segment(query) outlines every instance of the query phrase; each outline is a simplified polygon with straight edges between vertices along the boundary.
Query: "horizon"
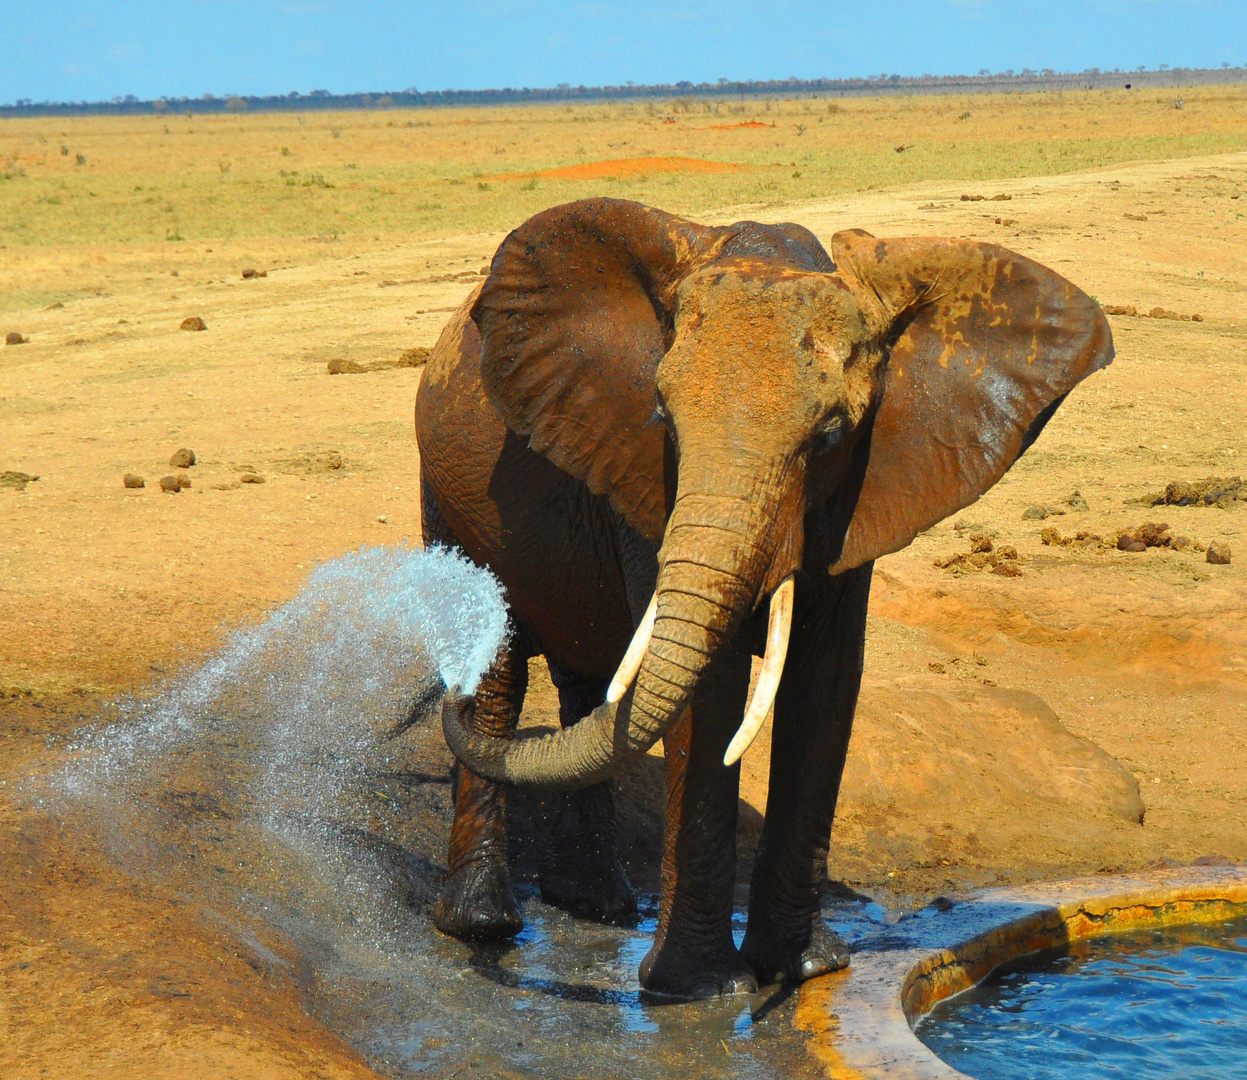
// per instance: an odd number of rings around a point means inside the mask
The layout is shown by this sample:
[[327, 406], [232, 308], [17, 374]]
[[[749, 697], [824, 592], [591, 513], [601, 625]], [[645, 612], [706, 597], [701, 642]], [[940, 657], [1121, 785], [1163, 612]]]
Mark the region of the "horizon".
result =
[[[351, 5], [340, 0], [240, 2], [223, 0], [159, 7], [151, 0], [112, 6], [111, 14], [80, 0], [54, 2], [10, 14], [10, 62], [0, 74], [0, 102], [70, 103], [279, 96], [326, 91], [334, 96], [412, 90], [424, 92], [642, 86], [783, 80], [946, 77], [1050, 70], [1061, 73], [1247, 67], [1247, 9], [1228, 0], [1190, 0], [1167, 4], [1152, 0], [1056, 0], [1044, 5], [1016, 5], [997, 0], [931, 0], [927, 3], [794, 0], [643, 0], [627, 5], [556, 0], [437, 0], [414, 9], [386, 0]], [[890, 37], [877, 32], [880, 24], [894, 29]]]

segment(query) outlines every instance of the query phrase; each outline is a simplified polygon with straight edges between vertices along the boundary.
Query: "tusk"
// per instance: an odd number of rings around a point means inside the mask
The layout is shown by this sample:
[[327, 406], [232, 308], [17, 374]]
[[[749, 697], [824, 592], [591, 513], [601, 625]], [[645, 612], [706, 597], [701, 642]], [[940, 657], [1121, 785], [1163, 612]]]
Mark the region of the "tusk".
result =
[[655, 592], [647, 608], [619, 667], [611, 682], [606, 695], [606, 701], [611, 704], [616, 704], [621, 700], [637, 674], [651, 639], [656, 621], [657, 605], [657, 593]]
[[773, 705], [782, 675], [788, 647], [792, 619], [795, 584], [793, 576], [789, 575], [775, 590], [771, 598], [765, 655], [753, 695], [746, 709], [742, 723], [727, 749], [723, 760], [725, 766], [732, 766], [740, 759], [755, 739]]

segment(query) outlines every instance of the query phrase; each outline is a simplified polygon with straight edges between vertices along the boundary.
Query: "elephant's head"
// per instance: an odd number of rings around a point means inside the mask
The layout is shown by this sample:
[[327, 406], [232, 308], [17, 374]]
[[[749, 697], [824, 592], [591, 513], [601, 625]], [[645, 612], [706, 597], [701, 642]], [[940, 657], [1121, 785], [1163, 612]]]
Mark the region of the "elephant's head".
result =
[[500, 415], [538, 451], [609, 500], [631, 526], [660, 546], [656, 594], [602, 708], [583, 722], [555, 735], [512, 742], [477, 737], [464, 722], [465, 701], [443, 711], [447, 738], [456, 755], [481, 776], [525, 786], [579, 786], [600, 780], [649, 747], [678, 719], [716, 650], [764, 600], [771, 599], [767, 658], [741, 734], [728, 755], [733, 761], [767, 712], [778, 683], [791, 613], [792, 575], [800, 568], [840, 573], [908, 545], [916, 534], [977, 499], [1011, 467], [1075, 383], [1113, 358], [1110, 330], [1097, 304], [1061, 277], [1026, 258], [987, 243], [925, 238], [878, 240], [861, 231], [838, 233], [829, 256], [811, 233], [795, 225], [706, 227], [627, 201], [591, 200], [553, 208], [521, 225], [500, 246], [472, 315], [481, 333], [483, 382]]

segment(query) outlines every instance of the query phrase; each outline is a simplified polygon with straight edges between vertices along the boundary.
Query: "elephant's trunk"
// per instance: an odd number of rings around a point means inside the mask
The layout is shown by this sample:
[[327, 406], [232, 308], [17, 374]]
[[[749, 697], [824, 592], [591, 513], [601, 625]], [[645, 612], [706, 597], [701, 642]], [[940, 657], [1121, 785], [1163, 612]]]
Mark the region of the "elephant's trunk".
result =
[[453, 706], [444, 710], [444, 727], [451, 750], [473, 773], [518, 787], [571, 788], [594, 784], [618, 772], [627, 762], [645, 753], [680, 717], [723, 641], [737, 631], [764, 591], [791, 574], [800, 558], [800, 544], [801, 500], [791, 493], [804, 487], [790, 466], [724, 475], [725, 468], [682, 461], [679, 492], [660, 555], [653, 629], [632, 689], [617, 705], [606, 704], [575, 726], [536, 739], [496, 740], [474, 735]]

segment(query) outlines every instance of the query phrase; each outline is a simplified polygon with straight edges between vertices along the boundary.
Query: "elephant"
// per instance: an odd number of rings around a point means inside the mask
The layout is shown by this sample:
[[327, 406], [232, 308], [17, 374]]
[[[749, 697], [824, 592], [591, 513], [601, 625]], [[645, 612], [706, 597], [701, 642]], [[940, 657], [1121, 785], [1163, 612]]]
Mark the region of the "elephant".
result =
[[[983, 495], [1032, 443], [1073, 386], [1113, 359], [1111, 332], [1098, 303], [1049, 269], [993, 244], [938, 238], [878, 239], [859, 229], [836, 233], [828, 250], [798, 224], [706, 226], [634, 202], [601, 198], [560, 205], [535, 215], [503, 240], [483, 282], [446, 326], [427, 366], [415, 403], [426, 542], [453, 545], [499, 577], [512, 615], [511, 635], [472, 697], [450, 688], [441, 710], [444, 735], [460, 765], [445, 883], [433, 917], [440, 930], [466, 939], [515, 934], [522, 921], [507, 879], [504, 794], [508, 787], [564, 792], [543, 896], [581, 915], [626, 922], [637, 903], [616, 851], [610, 780], [662, 738], [666, 760], [666, 817], [657, 930], [638, 972], [644, 990], [683, 999], [753, 991], [763, 982], [807, 979], [848, 964], [848, 949], [819, 916], [831, 830], [863, 668], [866, 616], [873, 562]], [[732, 936], [739, 759], [768, 715], [773, 715], [769, 788], [740, 949]], [[544, 654], [560, 696], [561, 730], [514, 738], [531, 658]], [[752, 657], [763, 657], [751, 696]]]

